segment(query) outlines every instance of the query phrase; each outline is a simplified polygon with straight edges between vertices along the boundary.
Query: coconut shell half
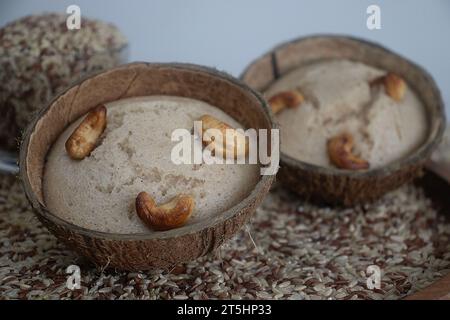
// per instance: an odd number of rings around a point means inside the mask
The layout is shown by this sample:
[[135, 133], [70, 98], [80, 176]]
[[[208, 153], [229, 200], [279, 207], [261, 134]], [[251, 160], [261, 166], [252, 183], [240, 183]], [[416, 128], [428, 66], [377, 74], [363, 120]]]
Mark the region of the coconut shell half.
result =
[[212, 69], [193, 65], [179, 64], [166, 64], [132, 63], [86, 78], [56, 97], [49, 106], [42, 110], [28, 128], [22, 143], [20, 157], [20, 173], [26, 194], [36, 214], [42, 223], [63, 242], [99, 266], [130, 270], [142, 270], [154, 268], [168, 268], [182, 262], [191, 260], [211, 252], [236, 233], [255, 211], [256, 207], [260, 204], [272, 184], [273, 176], [262, 176], [250, 194], [238, 204], [224, 212], [219, 212], [201, 221], [172, 230], [145, 234], [117, 234], [94, 231], [77, 226], [65, 221], [48, 211], [45, 205], [42, 187], [43, 172], [47, 154], [52, 145], [67, 126], [96, 105], [134, 96], [159, 95], [169, 95], [187, 97], [204, 101], [220, 108], [248, 128], [263, 129], [272, 129], [272, 121], [266, 103], [256, 92], [232, 77]]
[[241, 76], [241, 80], [258, 91], [263, 92], [276, 80], [291, 71], [299, 67], [322, 60], [333, 59], [346, 59], [361, 62], [382, 69], [396, 73], [406, 80], [422, 101], [427, 111], [429, 129], [428, 134], [423, 144], [411, 154], [384, 167], [365, 171], [352, 171], [321, 167], [295, 159], [281, 152], [281, 166], [278, 176], [281, 184], [288, 187], [306, 199], [322, 202], [347, 206], [374, 201], [387, 192], [398, 187], [420, 175], [425, 163], [442, 138], [446, 122], [443, 103], [440, 92], [434, 80], [423, 68], [378, 44], [346, 36], [330, 35], [317, 35], [298, 39], [282, 44], [254, 61], [247, 67]]

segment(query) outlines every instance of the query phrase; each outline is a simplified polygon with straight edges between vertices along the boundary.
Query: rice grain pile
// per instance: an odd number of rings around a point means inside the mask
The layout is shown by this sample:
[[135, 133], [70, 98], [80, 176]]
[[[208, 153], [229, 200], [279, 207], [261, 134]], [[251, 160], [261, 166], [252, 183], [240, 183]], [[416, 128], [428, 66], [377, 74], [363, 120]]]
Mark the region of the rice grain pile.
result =
[[[230, 241], [218, 249], [216, 253], [171, 269], [132, 273], [97, 269], [58, 242], [34, 217], [17, 180], [7, 176], [0, 176], [0, 299], [228, 299], [397, 299], [423, 288], [450, 271], [450, 225], [445, 222], [443, 215], [437, 213], [421, 189], [413, 185], [408, 185], [387, 195], [375, 204], [354, 209], [335, 209], [314, 206], [301, 201], [294, 195], [279, 188], [271, 192], [248, 225]], [[65, 269], [73, 263], [81, 267], [81, 289], [71, 290], [66, 287], [67, 276]], [[367, 289], [367, 268], [375, 264], [381, 269], [381, 289]]]
[[69, 30], [66, 25], [66, 14], [47, 13], [45, 14], [27, 16], [12, 22], [0, 28], [0, 110], [2, 114], [0, 121], [0, 140], [2, 148], [13, 150], [17, 149], [17, 143], [16, 138], [20, 137], [22, 131], [36, 112], [49, 103], [51, 99], [75, 81], [93, 73], [108, 69], [123, 62], [126, 52], [124, 51], [127, 41], [116, 26], [98, 20], [82, 18], [80, 29], [76, 30]]

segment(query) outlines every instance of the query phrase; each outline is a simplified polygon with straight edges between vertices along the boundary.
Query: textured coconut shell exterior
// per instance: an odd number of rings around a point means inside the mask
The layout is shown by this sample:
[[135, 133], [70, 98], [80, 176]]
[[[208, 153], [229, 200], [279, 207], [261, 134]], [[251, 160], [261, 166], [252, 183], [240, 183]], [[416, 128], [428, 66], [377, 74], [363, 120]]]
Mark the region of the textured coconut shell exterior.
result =
[[67, 126], [96, 105], [128, 97], [151, 95], [170, 95], [188, 97], [204, 101], [220, 108], [245, 126], [257, 129], [272, 129], [272, 122], [266, 102], [254, 91], [230, 76], [212, 69], [193, 65], [179, 64], [166, 64], [132, 63], [84, 79], [55, 98], [48, 107], [41, 111], [28, 128], [22, 143], [20, 157], [20, 173], [27, 196], [41, 222], [63, 242], [101, 267], [111, 267], [128, 270], [143, 270], [157, 267], [166, 268], [200, 257], [214, 250], [238, 231], [255, 211], [270, 188], [274, 176], [262, 176], [250, 194], [241, 202], [225, 212], [219, 212], [201, 221], [168, 231], [139, 234], [122, 235], [95, 231], [79, 227], [63, 220], [48, 211], [45, 205], [42, 188], [42, 178], [47, 153], [52, 145]]
[[328, 35], [319, 35], [298, 39], [282, 44], [251, 63], [241, 75], [241, 80], [258, 91], [263, 92], [277, 79], [292, 70], [304, 65], [327, 59], [347, 59], [362, 62], [397, 74], [404, 78], [421, 99], [427, 111], [429, 130], [426, 140], [420, 147], [407, 157], [383, 167], [372, 170], [358, 172], [321, 167], [298, 160], [281, 153], [281, 167], [278, 175], [280, 182], [307, 199], [334, 204], [349, 206], [375, 200], [387, 192], [396, 188], [420, 175], [424, 164], [442, 138], [446, 123], [443, 103], [439, 89], [430, 75], [421, 67], [377, 44], [363, 40], [344, 36]]

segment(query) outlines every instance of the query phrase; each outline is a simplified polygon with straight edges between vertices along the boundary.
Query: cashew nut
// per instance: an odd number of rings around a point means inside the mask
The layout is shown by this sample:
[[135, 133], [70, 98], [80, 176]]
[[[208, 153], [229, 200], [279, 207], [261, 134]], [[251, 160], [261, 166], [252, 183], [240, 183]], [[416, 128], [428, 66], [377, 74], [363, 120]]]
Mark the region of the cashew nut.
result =
[[385, 89], [387, 94], [396, 101], [398, 102], [402, 100], [404, 96], [406, 88], [406, 84], [404, 80], [396, 74], [389, 72], [384, 76], [377, 78], [373, 81], [371, 83], [372, 86], [382, 84]]
[[105, 105], [100, 105], [91, 110], [84, 119], [74, 131], [68, 139], [65, 144], [66, 151], [71, 158], [77, 160], [82, 160], [92, 152], [96, 146], [98, 139], [105, 130], [107, 122], [106, 117], [107, 113]]
[[[212, 116], [208, 115], [204, 115], [198, 120], [202, 121], [202, 140], [204, 144], [214, 148], [214, 151], [216, 155], [221, 152], [223, 157], [225, 158], [227, 154], [233, 153], [235, 159], [239, 156], [246, 156], [248, 153], [248, 149], [249, 147], [246, 141], [246, 136], [229, 125], [219, 120]], [[209, 129], [215, 129], [219, 131], [221, 135], [222, 140], [222, 144], [217, 143], [217, 133]], [[226, 136], [228, 131], [228, 137]], [[233, 139], [226, 139], [231, 138]]]
[[270, 97], [268, 101], [271, 107], [273, 113], [276, 114], [286, 108], [294, 108], [299, 106], [304, 100], [304, 96], [297, 90], [286, 91], [280, 92], [271, 97]]
[[327, 143], [328, 154], [331, 162], [337, 167], [341, 169], [354, 170], [363, 170], [369, 168], [369, 162], [357, 156], [352, 153], [353, 149], [354, 141], [352, 136], [348, 133], [343, 133], [341, 134], [329, 139]]
[[137, 197], [135, 203], [136, 207], [136, 211], [140, 219], [150, 228], [161, 231], [173, 229], [184, 225], [193, 212], [195, 206], [194, 199], [188, 195], [181, 194], [173, 198], [168, 202], [159, 206], [157, 206], [153, 198], [147, 192], [140, 192]]

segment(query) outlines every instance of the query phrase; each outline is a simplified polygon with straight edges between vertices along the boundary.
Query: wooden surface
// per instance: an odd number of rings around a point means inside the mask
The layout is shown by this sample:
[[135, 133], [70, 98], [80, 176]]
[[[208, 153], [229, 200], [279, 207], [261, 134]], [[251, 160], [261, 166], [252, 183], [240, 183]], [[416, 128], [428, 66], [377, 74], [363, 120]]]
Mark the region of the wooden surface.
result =
[[[446, 208], [450, 208], [450, 166], [436, 163], [434, 162], [429, 162], [426, 168], [447, 182], [447, 186], [440, 185], [434, 181], [429, 181], [430, 183], [426, 188], [430, 192], [431, 196], [436, 198]], [[450, 300], [450, 274], [447, 274], [446, 276], [420, 291], [405, 298], [405, 300]], [[441, 202], [445, 200], [445, 204]]]
[[412, 295], [405, 298], [405, 300], [450, 300], [450, 274], [445, 276], [445, 277], [426, 288]]

